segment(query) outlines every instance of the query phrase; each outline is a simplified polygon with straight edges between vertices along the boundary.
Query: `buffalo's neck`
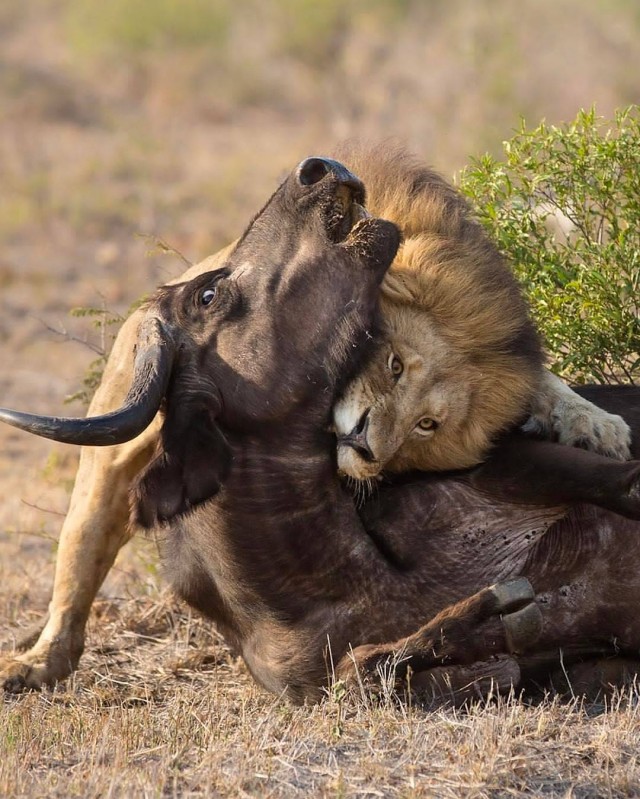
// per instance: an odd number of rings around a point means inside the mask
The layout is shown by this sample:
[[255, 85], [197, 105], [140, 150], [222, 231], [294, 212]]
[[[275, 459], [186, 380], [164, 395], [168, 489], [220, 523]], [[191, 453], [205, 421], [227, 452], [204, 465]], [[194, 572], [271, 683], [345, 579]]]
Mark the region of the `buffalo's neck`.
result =
[[250, 516], [263, 518], [277, 528], [301, 515], [315, 515], [318, 511], [327, 512], [327, 497], [339, 489], [335, 477], [335, 464], [331, 454], [332, 446], [330, 434], [322, 432], [292, 433], [290, 429], [275, 430], [264, 436], [229, 438], [233, 452], [231, 473], [223, 488], [219, 499], [229, 512], [240, 519]]
[[358, 574], [369, 573], [380, 553], [364, 534], [350, 496], [345, 493], [336, 478], [331, 437], [326, 433], [293, 434], [287, 429], [261, 437], [228, 437], [234, 454], [231, 473], [219, 495], [184, 519], [181, 528], [185, 535], [187, 554], [201, 563], [209, 578], [202, 581], [209, 596], [200, 591], [198, 596], [177, 586], [185, 598], [220, 623], [228, 635], [238, 641], [250, 634], [254, 624], [270, 618], [293, 624], [318, 605], [347, 599]]
[[[240, 540], [245, 538], [256, 553], [255, 558], [280, 558], [284, 572], [297, 574], [306, 585], [311, 572], [318, 578], [325, 568], [333, 574], [348, 569], [348, 565], [362, 547], [362, 528], [351, 498], [341, 486], [336, 476], [333, 438], [327, 434], [309, 436], [305, 442], [299, 436], [278, 443], [272, 439], [247, 441], [235, 446], [232, 473], [218, 500], [218, 508], [224, 515], [228, 533], [235, 547], [240, 547]], [[247, 558], [247, 549], [242, 548], [242, 556]]]

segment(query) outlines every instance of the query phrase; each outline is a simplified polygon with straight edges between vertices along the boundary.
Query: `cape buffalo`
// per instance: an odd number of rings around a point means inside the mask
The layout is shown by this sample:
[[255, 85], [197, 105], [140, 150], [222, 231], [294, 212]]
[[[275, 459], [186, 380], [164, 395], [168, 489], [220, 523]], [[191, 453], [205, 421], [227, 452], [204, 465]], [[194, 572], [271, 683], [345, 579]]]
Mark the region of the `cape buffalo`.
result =
[[[133, 476], [148, 459], [153, 418], [162, 409], [161, 445], [135, 481], [132, 496], [132, 519], [144, 527], [161, 526], [172, 583], [187, 601], [214, 620], [262, 686], [296, 700], [317, 699], [332, 672], [351, 679], [357, 667], [371, 675], [389, 656], [397, 658], [399, 675], [411, 667], [414, 684], [463, 686], [483, 678], [495, 678], [500, 686], [517, 684], [522, 677], [549, 672], [563, 651], [564, 664], [611, 655], [636, 655], [640, 646], [640, 548], [637, 522], [603, 509], [607, 506], [631, 516], [640, 516], [638, 462], [617, 463], [590, 453], [514, 437], [507, 439], [486, 464], [468, 473], [439, 476], [412, 473], [385, 484], [359, 510], [336, 475], [335, 446], [327, 426], [332, 405], [343, 381], [361, 364], [376, 333], [378, 286], [401, 240], [394, 224], [363, 216], [364, 186], [342, 165], [329, 159], [309, 158], [293, 172], [213, 270], [157, 292], [129, 325], [137, 339], [133, 382], [120, 409], [105, 408], [104, 391], [92, 406], [109, 412], [86, 420], [66, 420], [2, 411], [3, 420], [57, 440], [93, 445], [119, 444], [103, 462], [100, 449], [86, 450], [63, 537], [50, 617], [33, 649], [4, 665], [5, 687], [13, 691], [62, 678], [78, 663], [90, 602], [126, 536], [123, 502]], [[589, 395], [639, 430], [638, 389], [608, 390]], [[122, 396], [130, 354], [117, 349], [103, 381]], [[601, 504], [566, 507], [563, 502], [576, 499]]]

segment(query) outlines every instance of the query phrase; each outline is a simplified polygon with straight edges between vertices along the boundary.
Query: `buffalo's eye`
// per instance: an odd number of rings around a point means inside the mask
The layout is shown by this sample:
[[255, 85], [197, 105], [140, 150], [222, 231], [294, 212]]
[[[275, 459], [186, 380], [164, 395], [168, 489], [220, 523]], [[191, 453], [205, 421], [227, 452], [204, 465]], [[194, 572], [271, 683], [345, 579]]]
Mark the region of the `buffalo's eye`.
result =
[[201, 305], [206, 306], [210, 305], [215, 298], [217, 294], [217, 288], [213, 287], [204, 290], [201, 294], [200, 299]]
[[391, 353], [388, 360], [388, 367], [391, 373], [396, 380], [402, 375], [404, 367], [402, 361], [398, 356], [393, 353]]
[[433, 431], [438, 428], [438, 422], [430, 417], [424, 417], [418, 422], [416, 426], [416, 430], [420, 433], [425, 433]]

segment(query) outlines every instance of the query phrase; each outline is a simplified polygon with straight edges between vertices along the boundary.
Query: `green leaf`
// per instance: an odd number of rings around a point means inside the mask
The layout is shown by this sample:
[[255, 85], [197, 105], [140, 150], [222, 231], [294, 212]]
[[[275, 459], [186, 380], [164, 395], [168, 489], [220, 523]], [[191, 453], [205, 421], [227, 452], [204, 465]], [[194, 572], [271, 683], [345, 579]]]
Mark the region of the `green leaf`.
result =
[[511, 262], [528, 296], [533, 315], [545, 339], [557, 373], [574, 382], [640, 382], [640, 333], [638, 289], [640, 285], [640, 136], [640, 115], [638, 105], [616, 110], [613, 121], [598, 117], [594, 106], [580, 111], [572, 122], [552, 127], [543, 122], [530, 130], [523, 119], [513, 138], [505, 143], [502, 161], [487, 155], [473, 159], [459, 177], [459, 185], [474, 206], [479, 219]]

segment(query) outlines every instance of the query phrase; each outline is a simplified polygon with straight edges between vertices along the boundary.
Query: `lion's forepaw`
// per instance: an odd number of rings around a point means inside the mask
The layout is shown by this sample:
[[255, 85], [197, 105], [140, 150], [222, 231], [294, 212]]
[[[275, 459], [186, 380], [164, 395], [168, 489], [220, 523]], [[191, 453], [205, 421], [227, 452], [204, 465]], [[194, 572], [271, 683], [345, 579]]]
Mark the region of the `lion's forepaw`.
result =
[[45, 687], [51, 687], [69, 676], [77, 665], [79, 654], [71, 654], [65, 649], [56, 650], [52, 647], [35, 647], [24, 653], [18, 653], [0, 658], [0, 689], [10, 694], [17, 694], [32, 690], [40, 690]]
[[524, 433], [533, 434], [556, 441], [564, 445], [578, 447], [609, 457], [621, 460], [628, 460], [631, 456], [631, 430], [622, 417], [607, 412], [576, 395], [574, 400], [557, 402], [547, 413], [540, 411], [533, 413], [522, 427]]
[[5, 692], [11, 694], [18, 694], [30, 690], [40, 690], [47, 682], [45, 674], [46, 669], [39, 668], [15, 659], [8, 659], [0, 663], [0, 684]]

